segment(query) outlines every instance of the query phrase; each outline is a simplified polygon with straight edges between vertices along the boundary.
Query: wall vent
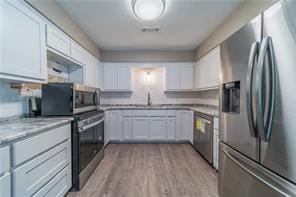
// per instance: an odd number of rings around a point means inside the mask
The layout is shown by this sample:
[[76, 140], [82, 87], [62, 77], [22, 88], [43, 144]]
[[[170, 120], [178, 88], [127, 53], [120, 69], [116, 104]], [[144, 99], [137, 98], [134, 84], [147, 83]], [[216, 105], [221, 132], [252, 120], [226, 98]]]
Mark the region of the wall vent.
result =
[[160, 28], [161, 27], [142, 27], [142, 32], [159, 32]]

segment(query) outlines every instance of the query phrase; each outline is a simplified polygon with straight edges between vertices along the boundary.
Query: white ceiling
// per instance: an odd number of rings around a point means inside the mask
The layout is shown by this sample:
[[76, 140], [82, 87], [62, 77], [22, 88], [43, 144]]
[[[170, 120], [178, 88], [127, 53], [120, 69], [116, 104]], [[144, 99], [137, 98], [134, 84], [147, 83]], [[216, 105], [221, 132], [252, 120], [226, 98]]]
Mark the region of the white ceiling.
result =
[[[145, 22], [140, 20], [134, 16], [131, 7], [130, 0], [57, 0], [58, 3], [71, 17], [96, 43], [102, 50], [193, 50], [212, 33], [241, 5], [242, 1], [234, 0], [167, 0], [167, 7], [164, 15], [155, 21], [151, 22]], [[141, 30], [142, 27], [160, 27], [160, 32], [148, 33], [143, 33]]]

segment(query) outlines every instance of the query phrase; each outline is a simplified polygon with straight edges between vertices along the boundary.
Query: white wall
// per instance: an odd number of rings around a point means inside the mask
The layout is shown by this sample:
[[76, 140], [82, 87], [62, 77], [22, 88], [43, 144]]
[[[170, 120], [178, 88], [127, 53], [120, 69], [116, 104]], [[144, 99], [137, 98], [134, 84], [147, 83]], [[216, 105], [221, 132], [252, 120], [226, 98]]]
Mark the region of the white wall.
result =
[[2, 80], [0, 80], [0, 118], [4, 118], [8, 117], [19, 116], [25, 113], [28, 113], [28, 98], [26, 97], [20, 96], [19, 92], [21, 92], [19, 90], [10, 88], [10, 82]]
[[[142, 68], [144, 67], [133, 67], [133, 93], [121, 92], [103, 92], [101, 96], [102, 100], [101, 101], [102, 104], [147, 104], [147, 95], [149, 90], [152, 100], [152, 104], [203, 104], [214, 105], [218, 106], [218, 90], [205, 91], [201, 92], [164, 92], [165, 88], [165, 71], [164, 67]], [[150, 72], [149, 78], [147, 75], [146, 72]]]

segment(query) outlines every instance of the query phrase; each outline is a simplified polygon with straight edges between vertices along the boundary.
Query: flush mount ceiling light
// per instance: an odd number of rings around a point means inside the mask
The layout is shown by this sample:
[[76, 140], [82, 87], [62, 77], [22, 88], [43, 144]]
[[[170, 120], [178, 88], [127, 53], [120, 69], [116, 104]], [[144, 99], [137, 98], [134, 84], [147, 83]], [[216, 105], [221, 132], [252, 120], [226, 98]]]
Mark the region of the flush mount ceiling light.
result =
[[134, 14], [139, 18], [146, 21], [153, 20], [161, 16], [164, 12], [166, 4], [166, 0], [132, 0], [132, 6]]

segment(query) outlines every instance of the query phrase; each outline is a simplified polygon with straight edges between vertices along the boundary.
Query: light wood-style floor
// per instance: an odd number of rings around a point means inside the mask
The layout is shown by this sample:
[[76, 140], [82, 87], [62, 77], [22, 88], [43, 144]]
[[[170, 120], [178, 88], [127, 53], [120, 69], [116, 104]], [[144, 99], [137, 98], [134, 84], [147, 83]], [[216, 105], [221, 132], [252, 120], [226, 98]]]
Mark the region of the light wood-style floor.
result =
[[218, 196], [217, 185], [217, 172], [209, 166], [199, 154], [195, 151], [191, 145], [187, 144], [109, 144], [105, 150], [105, 157], [83, 188], [80, 192], [72, 192], [67, 195], [70, 197], [74, 197], [78, 196], [85, 197], [173, 197], [207, 197]]

